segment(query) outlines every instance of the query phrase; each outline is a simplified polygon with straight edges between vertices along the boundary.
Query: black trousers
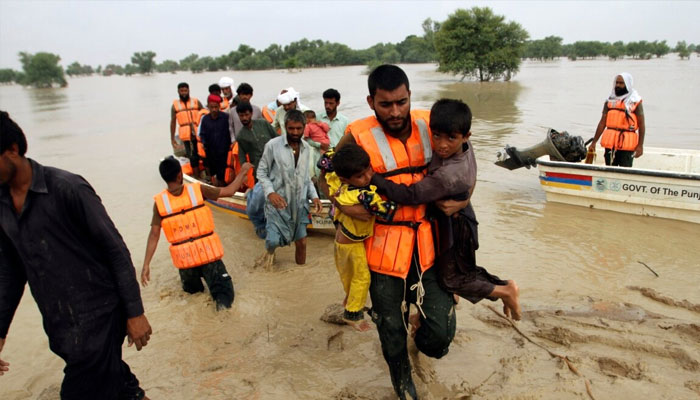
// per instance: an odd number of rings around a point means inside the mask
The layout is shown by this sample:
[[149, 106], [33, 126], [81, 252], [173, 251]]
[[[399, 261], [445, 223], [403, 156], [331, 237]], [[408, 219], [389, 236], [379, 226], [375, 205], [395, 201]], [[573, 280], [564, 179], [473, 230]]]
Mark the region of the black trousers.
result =
[[604, 153], [605, 163], [607, 165], [625, 167], [632, 167], [634, 158], [634, 151], [618, 150], [614, 150], [614, 156], [611, 162], [611, 158], [613, 151], [606, 148]]
[[[404, 297], [404, 284], [406, 288], [406, 303], [416, 303], [416, 292], [409, 289], [418, 279], [418, 267], [415, 257], [406, 280], [371, 271], [370, 295], [372, 302], [372, 319], [377, 327], [383, 354], [389, 368], [393, 387], [400, 399], [404, 399], [407, 393], [415, 398], [415, 390], [411, 377], [411, 369], [407, 348], [407, 334], [404, 324], [409, 316], [401, 312], [401, 303]], [[421, 308], [426, 315], [426, 319], [421, 315], [421, 325], [415, 335], [415, 343], [417, 348], [429, 357], [440, 358], [447, 354], [456, 329], [456, 319], [453, 296], [438, 286], [436, 268], [432, 267], [423, 274], [422, 281], [425, 292]]]
[[84, 341], [82, 346], [69, 354], [58, 354], [67, 362], [64, 371], [65, 375], [61, 388], [60, 395], [62, 400], [104, 399], [109, 400], [142, 400], [145, 394], [139, 386], [139, 381], [130, 370], [129, 366], [122, 360], [122, 347], [126, 333], [126, 318], [122, 310], [115, 312], [86, 323], [81, 328], [85, 331], [78, 335], [83, 339], [79, 339], [74, 335], [65, 335], [63, 339], [73, 336], [75, 341]]
[[234, 299], [234, 290], [232, 280], [226, 269], [224, 263], [220, 260], [197, 267], [188, 269], [179, 269], [179, 271], [184, 291], [191, 294], [204, 291], [204, 287], [201, 280], [203, 277], [206, 282], [212, 297], [216, 302], [225, 306], [230, 307]]
[[199, 168], [199, 157], [197, 147], [197, 143], [196, 139], [192, 140], [184, 141], [183, 142], [185, 148], [186, 156], [190, 161], [190, 165], [194, 168]]

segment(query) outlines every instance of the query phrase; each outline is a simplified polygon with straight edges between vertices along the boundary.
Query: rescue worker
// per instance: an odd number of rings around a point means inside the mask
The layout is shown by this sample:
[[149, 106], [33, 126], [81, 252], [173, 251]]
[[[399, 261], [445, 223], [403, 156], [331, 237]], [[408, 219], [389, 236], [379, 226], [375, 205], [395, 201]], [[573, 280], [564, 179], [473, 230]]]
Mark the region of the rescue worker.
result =
[[[426, 204], [415, 206], [399, 205], [391, 222], [376, 218], [372, 237], [364, 241], [371, 278], [370, 293], [372, 304], [371, 316], [377, 327], [384, 357], [388, 365], [394, 390], [400, 399], [417, 398], [416, 390], [411, 377], [411, 367], [408, 356], [407, 339], [409, 328], [408, 304], [415, 303], [419, 312], [418, 316], [412, 316], [415, 343], [418, 350], [430, 357], [441, 358], [447, 353], [455, 333], [456, 321], [453, 297], [438, 285], [436, 271], [432, 268], [435, 256], [431, 227], [425, 216]], [[422, 179], [432, 155], [428, 110], [411, 111], [409, 81], [403, 70], [393, 65], [381, 65], [369, 75], [367, 103], [376, 115], [352, 122], [336, 148], [341, 149], [345, 144], [356, 143], [370, 155], [370, 165], [376, 174], [380, 174], [395, 182], [411, 186]], [[369, 215], [362, 206], [338, 206], [341, 212], [354, 218], [369, 220]], [[443, 200], [440, 204], [441, 209], [449, 215], [468, 205], [466, 201]], [[321, 180], [321, 189], [328, 196], [324, 173]]]
[[211, 295], [215, 302], [217, 311], [226, 308], [230, 308], [234, 298], [234, 290], [232, 281], [222, 260], [224, 249], [218, 236], [214, 231], [214, 224], [211, 209], [204, 204], [204, 199], [216, 200], [220, 197], [232, 196], [238, 190], [252, 165], [247, 163], [242, 166], [241, 172], [231, 184], [222, 188], [202, 186], [198, 183], [184, 183], [180, 162], [172, 157], [168, 157], [159, 164], [159, 172], [167, 185], [167, 189], [154, 196], [153, 215], [141, 275], [141, 281], [144, 287], [150, 283], [150, 263], [157, 247], [161, 228], [170, 244], [170, 253], [174, 266], [178, 269], [184, 291], [191, 294], [204, 291], [201, 278], [205, 279]]
[[645, 135], [645, 119], [642, 104], [642, 98], [633, 87], [633, 77], [628, 73], [624, 72], [614, 77], [613, 89], [604, 105], [601, 118], [598, 125], [592, 142], [589, 147], [589, 152], [594, 153], [597, 141], [602, 135], [601, 144], [605, 149], [604, 157], [606, 165], [626, 167], [632, 167], [634, 158], [639, 158], [643, 153], [643, 146]]
[[199, 110], [204, 108], [199, 100], [190, 96], [189, 85], [184, 82], [178, 83], [178, 92], [179, 98], [174, 100], [171, 109], [170, 136], [173, 149], [175, 152], [180, 146], [176, 140], [175, 135], [176, 121], [179, 126], [178, 135], [180, 140], [184, 146], [186, 157], [190, 159], [190, 163], [193, 169], [193, 173], [197, 178], [199, 175], [199, 158], [197, 152], [197, 148], [196, 133], [199, 120]]

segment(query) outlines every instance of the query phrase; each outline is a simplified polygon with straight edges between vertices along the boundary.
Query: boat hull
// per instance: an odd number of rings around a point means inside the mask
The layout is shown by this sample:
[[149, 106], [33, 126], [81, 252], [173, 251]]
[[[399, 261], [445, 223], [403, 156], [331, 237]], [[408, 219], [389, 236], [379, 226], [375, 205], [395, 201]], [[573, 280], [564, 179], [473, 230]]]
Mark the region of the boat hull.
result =
[[[246, 198], [244, 193], [238, 192], [233, 197], [223, 197], [216, 200], [206, 200], [207, 204], [212, 208], [223, 212], [232, 215], [245, 219], [249, 219], [246, 212]], [[330, 213], [331, 203], [327, 200], [321, 200], [322, 204], [322, 212], [318, 215], [310, 215], [311, 223], [306, 227], [309, 229], [331, 232], [335, 230], [335, 227], [329, 213]], [[187, 182], [197, 182], [203, 185], [208, 185], [188, 175], [182, 175]]]
[[[604, 165], [548, 161], [547, 157], [538, 158], [539, 179], [549, 201], [632, 214], [642, 215], [700, 223], [700, 152], [694, 151], [666, 149], [646, 149], [643, 157], [648, 157], [653, 160], [641, 163], [644, 168], [632, 168], [610, 167]], [[665, 169], [651, 169], [654, 157], [659, 160], [655, 166]], [[602, 152], [598, 158], [602, 160]]]

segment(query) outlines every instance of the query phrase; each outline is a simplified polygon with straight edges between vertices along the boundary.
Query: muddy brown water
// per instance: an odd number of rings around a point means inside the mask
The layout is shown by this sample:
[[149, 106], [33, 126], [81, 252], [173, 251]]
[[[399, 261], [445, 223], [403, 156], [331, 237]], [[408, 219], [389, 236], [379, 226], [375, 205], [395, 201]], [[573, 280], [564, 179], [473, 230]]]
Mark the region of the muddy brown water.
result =
[[[547, 339], [555, 322], [567, 330], [584, 329], [582, 322], [565, 322], [563, 318], [587, 318], [585, 329], [599, 330], [575, 337], [597, 338], [590, 348], [569, 347], [599, 394], [658, 394], [657, 398], [694, 398], [700, 390], [692, 361], [699, 359], [697, 340], [699, 313], [651, 300], [627, 286], [646, 287], [680, 301], [700, 304], [700, 225], [547, 203], [534, 169], [506, 170], [492, 165], [497, 151], [507, 144], [523, 148], [542, 141], [549, 127], [588, 139], [592, 137], [615, 73], [630, 71], [644, 100], [648, 146], [700, 149], [700, 128], [694, 108], [700, 101], [700, 58], [681, 61], [671, 54], [660, 60], [612, 62], [605, 60], [524, 64], [512, 82], [468, 83], [434, 71], [434, 65], [405, 65], [411, 84], [413, 108], [427, 108], [440, 97], [461, 98], [471, 106], [474, 116], [472, 138], [479, 164], [478, 183], [473, 202], [480, 224], [479, 263], [498, 275], [517, 280], [526, 316], [520, 327]], [[207, 294], [188, 296], [183, 294], [162, 237], [152, 265], [152, 284], [141, 292], [155, 333], [144, 351], [125, 350], [125, 357], [152, 398], [352, 399], [393, 398], [375, 330], [362, 334], [318, 321], [328, 305], [342, 300], [342, 289], [334, 268], [331, 236], [312, 233], [307, 266], [294, 266], [292, 249], [281, 249], [274, 271], [253, 270], [253, 261], [263, 249], [248, 222], [216, 211], [216, 227], [226, 246], [225, 262], [234, 280], [236, 295], [233, 311], [216, 314]], [[225, 73], [179, 74], [74, 78], [66, 89], [35, 90], [12, 86], [0, 86], [0, 109], [7, 110], [29, 136], [29, 156], [43, 163], [79, 173], [92, 183], [131, 250], [138, 274], [142, 263], [154, 195], [164, 186], [157, 172], [158, 159], [169, 153], [169, 110], [179, 81], [189, 81], [193, 96], [204, 99], [207, 87]], [[486, 308], [462, 303], [458, 308], [458, 333], [449, 356], [431, 363], [432, 372], [424, 374], [418, 389], [429, 398], [586, 398], [584, 384], [535, 347], [524, 344]], [[56, 399], [63, 363], [49, 351], [36, 306], [27, 290], [16, 314], [2, 356], [13, 364], [11, 372], [0, 378], [0, 399]], [[292, 86], [301, 92], [302, 103], [321, 112], [323, 91], [332, 86], [342, 93], [340, 110], [351, 119], [368, 116], [366, 77], [363, 66], [295, 71], [227, 72], [237, 83], [248, 82], [255, 88], [253, 103], [263, 106], [282, 88]], [[585, 312], [597, 301], [635, 304], [667, 320], [647, 323], [610, 320]], [[633, 339], [658, 344], [650, 351], [611, 345]], [[661, 275], [657, 278], [638, 261], [644, 262]], [[663, 347], [680, 350], [661, 356]]]

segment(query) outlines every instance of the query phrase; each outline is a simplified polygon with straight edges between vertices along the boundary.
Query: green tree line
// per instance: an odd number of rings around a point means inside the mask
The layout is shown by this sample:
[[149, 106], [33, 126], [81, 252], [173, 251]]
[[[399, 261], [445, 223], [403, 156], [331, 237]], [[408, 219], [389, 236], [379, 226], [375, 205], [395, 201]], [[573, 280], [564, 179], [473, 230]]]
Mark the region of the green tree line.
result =
[[543, 39], [530, 40], [527, 31], [514, 21], [506, 21], [504, 16], [496, 15], [489, 7], [467, 9], [458, 9], [442, 22], [426, 19], [422, 24], [423, 35], [410, 35], [398, 43], [378, 43], [366, 49], [355, 50], [344, 44], [320, 40], [301, 39], [284, 46], [273, 44], [262, 50], [241, 43], [236, 50], [217, 56], [202, 56], [193, 53], [179, 60], [166, 60], [156, 63], [156, 53], [152, 51], [135, 52], [129, 63], [122, 65], [110, 64], [96, 68], [73, 61], [65, 70], [59, 65], [60, 56], [49, 53], [18, 53], [24, 71], [0, 69], [0, 83], [14, 82], [37, 87], [66, 86], [65, 76], [88, 76], [96, 73], [108, 76], [159, 73], [173, 73], [179, 71], [202, 72], [206, 71], [286, 69], [354, 65], [367, 65], [369, 70], [382, 63], [415, 63], [438, 62], [438, 70], [484, 81], [499, 79], [509, 80], [518, 71], [522, 59], [547, 60], [564, 57], [574, 60], [601, 57], [646, 59], [663, 56], [673, 51], [683, 58], [689, 58], [692, 52], [700, 53], [700, 45], [687, 45], [685, 41], [678, 42], [673, 49], [664, 41], [613, 42], [585, 41], [563, 44], [561, 37], [549, 36]]
[[688, 58], [692, 52], [700, 53], [700, 46], [692, 45], [687, 45], [685, 41], [679, 41], [673, 49], [664, 41], [638, 41], [625, 43], [621, 41], [612, 42], [586, 41], [579, 41], [569, 44], [562, 44], [562, 37], [550, 36], [543, 39], [527, 41], [525, 47], [523, 58], [545, 61], [562, 57], [566, 57], [571, 60], [605, 57], [614, 60], [626, 57], [637, 59], [647, 59], [663, 57], [671, 52], [676, 52], [680, 58]]

